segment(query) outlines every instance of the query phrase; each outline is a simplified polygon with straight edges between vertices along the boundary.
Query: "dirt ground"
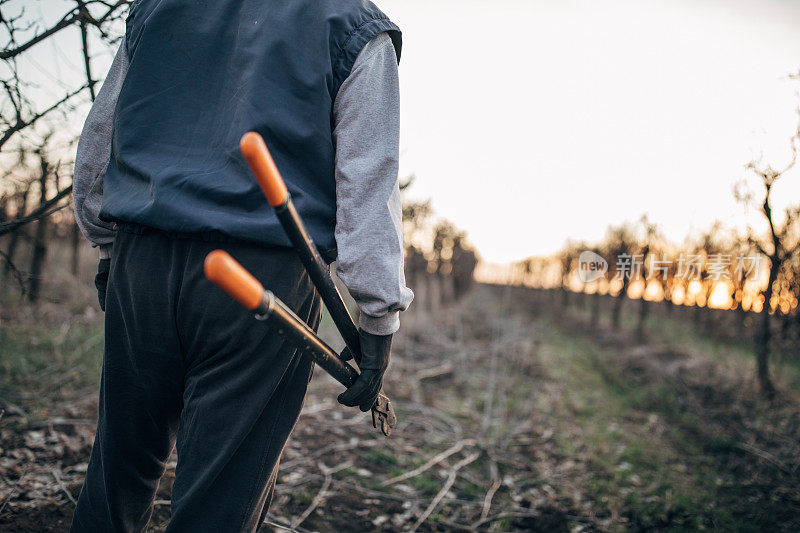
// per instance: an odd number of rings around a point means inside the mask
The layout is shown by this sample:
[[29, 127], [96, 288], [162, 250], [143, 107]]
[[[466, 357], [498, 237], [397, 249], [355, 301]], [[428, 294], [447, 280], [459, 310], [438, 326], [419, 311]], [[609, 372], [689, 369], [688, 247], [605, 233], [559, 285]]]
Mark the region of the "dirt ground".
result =
[[[381, 437], [362, 413], [341, 408], [334, 400], [340, 387], [317, 369], [300, 421], [284, 453], [274, 502], [262, 531], [597, 531], [717, 529], [728, 531], [800, 531], [800, 410], [795, 392], [786, 386], [773, 404], [760, 400], [752, 383], [750, 362], [723, 348], [709, 349], [707, 344], [657, 317], [645, 344], [604, 327], [590, 328], [580, 310], [560, 308], [550, 294], [526, 289], [478, 286], [468, 298], [436, 315], [410, 314], [396, 343], [385, 389], [392, 397], [400, 422], [391, 438]], [[2, 392], [5, 413], [0, 425], [0, 531], [66, 531], [93, 439], [96, 382], [64, 381], [65, 393], [53, 396]], [[157, 495], [151, 529], [162, 532], [169, 518], [169, 494], [175, 466], [174, 456]]]

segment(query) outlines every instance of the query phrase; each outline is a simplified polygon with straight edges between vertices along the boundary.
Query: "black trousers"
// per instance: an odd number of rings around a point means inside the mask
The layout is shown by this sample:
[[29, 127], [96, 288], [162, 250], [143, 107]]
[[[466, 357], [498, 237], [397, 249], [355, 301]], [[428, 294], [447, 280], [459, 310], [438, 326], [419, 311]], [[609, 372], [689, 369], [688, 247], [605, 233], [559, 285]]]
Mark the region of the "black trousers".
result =
[[269, 507], [281, 452], [298, 418], [314, 365], [284, 342], [271, 327], [254, 320], [251, 314], [204, 278], [203, 262], [208, 251], [223, 247], [316, 330], [320, 316], [320, 299], [292, 249], [266, 248], [247, 243], [219, 242], [202, 234], [189, 239], [139, 227], [127, 227], [119, 230], [114, 245], [106, 305], [105, 340], [97, 432], [84, 484], [72, 522], [72, 532], [144, 531], [152, 514], [154, 495], [172, 449], [177, 446], [178, 460], [172, 494], [172, 516], [167, 532], [234, 532], [255, 530]]

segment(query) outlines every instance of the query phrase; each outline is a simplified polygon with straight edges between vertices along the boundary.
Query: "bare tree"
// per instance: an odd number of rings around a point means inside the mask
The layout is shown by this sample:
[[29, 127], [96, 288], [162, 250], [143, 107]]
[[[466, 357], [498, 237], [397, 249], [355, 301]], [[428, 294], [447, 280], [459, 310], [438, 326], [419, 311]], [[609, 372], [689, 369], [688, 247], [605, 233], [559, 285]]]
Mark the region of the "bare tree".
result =
[[[39, 297], [44, 264], [47, 251], [47, 239], [48, 217], [40, 217], [37, 222], [34, 238], [34, 245], [30, 269], [30, 281], [28, 293], [28, 297], [30, 301], [36, 301]], [[48, 160], [44, 146], [38, 148], [35, 152], [40, 164], [39, 189], [40, 193], [39, 206], [45, 205], [48, 201], [47, 196], [48, 181], [53, 170], [52, 166]]]
[[[607, 231], [607, 235], [604, 244], [605, 254], [609, 262], [609, 273], [611, 278], [616, 277], [620, 279], [622, 285], [614, 301], [614, 306], [612, 312], [612, 324], [615, 329], [619, 329], [621, 320], [621, 310], [633, 277], [633, 270], [626, 270], [626, 266], [632, 266], [632, 262], [636, 260], [638, 239], [633, 228], [627, 224], [622, 225], [610, 227]], [[625, 263], [626, 259], [630, 263]]]
[[474, 249], [465, 243], [464, 233], [459, 233], [454, 239], [452, 255], [451, 261], [454, 292], [455, 299], [459, 299], [469, 292], [472, 287], [474, 279], [474, 272], [478, 262], [478, 256]]
[[658, 253], [651, 255], [651, 269], [654, 260], [659, 261], [658, 272], [652, 275], [658, 277], [663, 293], [663, 303], [666, 315], [670, 317], [676, 306], [674, 299], [676, 291], [681, 284], [682, 280], [678, 277], [677, 263], [677, 259], [675, 255], [675, 251], [667, 246], [662, 246]]
[[[5, 210], [9, 213], [13, 213], [14, 218], [18, 217], [20, 213], [25, 213], [29, 197], [33, 188], [31, 182], [28, 181], [24, 183], [18, 183], [6, 194], [2, 196], [5, 206]], [[16, 272], [13, 262], [22, 232], [18, 231], [11, 234], [9, 240], [6, 251], [2, 257], [5, 262], [4, 269], [4, 275], [7, 277], [11, 272]], [[0, 223], [0, 228], [4, 227], [13, 219], [7, 214]], [[7, 183], [11, 181], [8, 171], [4, 177]]]
[[800, 274], [800, 253], [795, 253], [788, 260], [784, 262], [776, 280], [776, 285], [779, 289], [777, 298], [780, 303], [780, 338], [783, 351], [797, 352], [800, 338], [800, 331], [797, 330], [798, 304], [800, 300], [800, 282], [798, 278]]
[[657, 241], [659, 237], [657, 225], [649, 221], [647, 215], [643, 215], [639, 221], [640, 229], [642, 235], [640, 243], [640, 253], [642, 264], [641, 270], [633, 272], [634, 276], [639, 278], [643, 286], [639, 306], [639, 312], [636, 330], [636, 337], [639, 342], [644, 340], [646, 325], [650, 307], [650, 302], [645, 299], [647, 287], [648, 277], [646, 271], [648, 263], [648, 259], [657, 246]]
[[[4, 92], [3, 104], [0, 108], [0, 149], [21, 132], [29, 129], [47, 117], [73, 105], [78, 96], [88, 89], [93, 92], [97, 80], [92, 79], [89, 67], [88, 40], [88, 29], [94, 27], [105, 40], [114, 40], [109, 31], [109, 26], [119, 21], [126, 11], [130, 0], [119, 0], [110, 3], [102, 0], [63, 0], [63, 15], [49, 26], [36, 16], [29, 16], [25, 10], [25, 6], [14, 0], [0, 0], [0, 38], [3, 48], [0, 55], [3, 67], [0, 81]], [[65, 90], [62, 95], [47, 103], [35, 102], [29, 94], [36, 84], [21, 75], [20, 62], [30, 50], [70, 27], [81, 28], [82, 43], [80, 49], [84, 56], [87, 78], [85, 83]]]
[[[61, 13], [52, 20], [27, 8], [26, 2], [19, 0], [0, 0], [0, 91], [0, 151], [7, 160], [17, 154], [20, 167], [27, 167], [27, 174], [37, 173], [37, 178], [21, 187], [9, 187], [8, 182], [0, 184], [0, 202], [6, 207], [14, 203], [13, 216], [0, 219], [0, 236], [11, 232], [7, 252], [1, 255], [6, 273], [20, 273], [12, 262], [20, 239], [26, 237], [24, 226], [38, 221], [35, 229], [30, 298], [35, 299], [38, 294], [39, 281], [46, 252], [45, 240], [48, 236], [48, 224], [43, 220], [56, 211], [66, 207], [73, 187], [68, 183], [62, 188], [58, 182], [53, 187], [52, 178], [58, 168], [45, 159], [44, 150], [49, 134], [41, 132], [40, 125], [48, 125], [48, 132], [58, 127], [56, 121], [69, 117], [86, 95], [93, 101], [98, 80], [94, 77], [91, 65], [90, 37], [93, 32], [105, 43], [116, 43], [130, 0], [60, 0]], [[40, 80], [26, 77], [29, 56], [35, 48], [49, 42], [70, 28], [76, 29], [81, 37], [74, 44], [73, 55], [81, 54], [83, 61], [83, 82], [71, 86], [60, 82], [52, 84], [62, 92], [49, 96], [42, 93]], [[72, 269], [77, 270], [77, 253], [80, 240], [77, 225], [71, 227], [73, 252]], [[30, 210], [29, 193], [33, 188], [39, 191], [39, 203]], [[48, 198], [54, 188], [55, 194]]]
[[730, 234], [730, 250], [732, 259], [729, 271], [730, 285], [731, 289], [730, 296], [732, 302], [732, 306], [737, 315], [740, 329], [744, 330], [746, 325], [747, 313], [744, 306], [745, 302], [745, 293], [748, 281], [759, 281], [753, 279], [755, 271], [749, 263], [751, 262], [750, 258], [754, 256], [757, 252], [746, 235], [742, 235], [735, 231]]
[[800, 249], [800, 239], [798, 239], [796, 226], [800, 220], [800, 212], [798, 208], [788, 209], [782, 225], [778, 224], [772, 205], [772, 197], [775, 183], [794, 167], [797, 161], [800, 141], [800, 121], [790, 141], [791, 160], [784, 166], [776, 169], [769, 164], [756, 159], [745, 166], [758, 178], [762, 188], [763, 195], [759, 202], [753, 194], [745, 191], [740, 186], [734, 191], [737, 199], [747, 205], [755, 205], [768, 226], [766, 238], [762, 239], [755, 237], [753, 231], [749, 231], [749, 242], [767, 258], [767, 284], [763, 293], [763, 304], [759, 317], [754, 340], [758, 379], [763, 394], [768, 397], [774, 397], [775, 390], [769, 371], [770, 344], [771, 336], [770, 318], [772, 311], [776, 280], [782, 268]]
[[570, 281], [574, 266], [579, 254], [578, 245], [570, 240], [567, 240], [564, 246], [558, 254], [557, 258], [561, 268], [560, 273], [560, 288], [562, 292], [562, 305], [567, 306], [569, 303], [569, 297], [571, 289], [570, 285]]
[[[604, 296], [600, 291], [600, 279], [595, 282], [595, 289], [594, 293], [590, 295], [591, 300], [590, 313], [590, 323], [591, 327], [596, 329], [599, 325], [600, 321], [600, 311], [601, 301]], [[601, 245], [596, 245], [586, 249], [602, 257], [604, 251]]]
[[721, 277], [718, 270], [722, 267], [716, 267], [711, 265], [722, 265], [723, 258], [726, 257], [727, 248], [723, 234], [723, 224], [719, 221], [715, 221], [710, 228], [701, 234], [692, 251], [695, 256], [703, 259], [697, 263], [697, 272], [700, 289], [694, 312], [696, 319], [696, 323], [701, 325], [706, 331], [710, 331], [712, 327], [711, 321], [712, 315], [709, 311], [709, 303], [713, 292]]

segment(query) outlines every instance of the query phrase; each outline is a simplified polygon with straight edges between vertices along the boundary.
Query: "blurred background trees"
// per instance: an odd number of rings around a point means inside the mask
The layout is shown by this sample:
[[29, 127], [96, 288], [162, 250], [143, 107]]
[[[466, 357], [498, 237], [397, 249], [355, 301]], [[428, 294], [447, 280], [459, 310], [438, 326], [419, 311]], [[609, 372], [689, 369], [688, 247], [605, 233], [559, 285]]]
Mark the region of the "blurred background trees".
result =
[[[763, 303], [755, 336], [755, 348], [758, 377], [763, 391], [769, 396], [773, 396], [775, 391], [769, 373], [768, 361], [770, 352], [770, 341], [772, 337], [770, 314], [776, 311], [781, 311], [785, 314], [794, 307], [794, 312], [797, 313], [796, 301], [792, 302], [791, 297], [797, 290], [790, 285], [796, 281], [797, 272], [789, 273], [787, 268], [795, 262], [800, 248], [800, 205], [787, 208], [782, 223], [777, 217], [772, 206], [773, 200], [772, 196], [774, 184], [796, 165], [800, 140], [800, 121], [795, 133], [790, 140], [791, 159], [785, 166], [774, 168], [771, 164], [760, 161], [752, 161], [746, 166], [758, 179], [763, 189], [761, 195], [739, 191], [738, 198], [742, 203], [756, 205], [768, 228], [766, 235], [760, 236], [750, 230], [747, 241], [767, 259], [767, 281], [761, 296]], [[782, 272], [781, 284], [775, 287]]]
[[[591, 243], [570, 242], [550, 257], [528, 258], [498, 269], [481, 263], [477, 251], [469, 244], [465, 232], [452, 223], [436, 216], [429, 200], [407, 200], [403, 208], [407, 277], [418, 298], [413, 306], [423, 313], [436, 313], [467, 295], [477, 276], [480, 281], [525, 286], [555, 293], [551, 302], [585, 309], [590, 327], [598, 328], [606, 317], [615, 331], [631, 330], [639, 341], [646, 338], [649, 324], [684, 307], [692, 307], [691, 321], [715, 336], [751, 334], [759, 383], [767, 396], [775, 392], [768, 365], [772, 354], [800, 359], [797, 348], [800, 337], [800, 251], [800, 205], [779, 213], [773, 210], [773, 185], [795, 166], [799, 141], [797, 132], [790, 140], [789, 160], [781, 166], [755, 159], [747, 167], [756, 192], [744, 187], [736, 188], [736, 198], [762, 218], [763, 228], [741, 232], [718, 223], [683, 244], [666, 243], [653, 220], [611, 225], [602, 241]], [[92, 102], [105, 71], [97, 66], [98, 60], [109, 55], [119, 44], [130, 0], [64, 0], [57, 3], [61, 10], [47, 16], [24, 0], [0, 0], [0, 79], [3, 95], [0, 107], [0, 277], [32, 303], [42, 298], [42, 283], [46, 265], [57, 260], [59, 270], [80, 276], [81, 254], [91, 255], [81, 238], [70, 208], [73, 154], [77, 136], [74, 118]], [[578, 256], [586, 249], [607, 259], [609, 271], [603, 278], [587, 283], [580, 279]], [[34, 52], [49, 48], [68, 72], [52, 72], [37, 63]], [[57, 255], [47, 252], [55, 244], [69, 252]], [[401, 185], [405, 197], [413, 182], [413, 175]]]
[[[479, 261], [478, 253], [467, 241], [467, 234], [449, 221], [435, 216], [429, 200], [420, 201], [406, 200], [403, 207], [404, 241], [406, 250], [405, 257], [405, 267], [407, 283], [415, 292], [414, 312], [418, 314], [438, 313], [445, 306], [456, 302], [464, 297], [470, 290], [474, 281], [474, 273]], [[415, 176], [411, 176], [401, 184], [401, 191], [406, 195], [413, 182]]]
[[[0, 103], [0, 164], [3, 170], [0, 186], [0, 261], [3, 265], [1, 275], [6, 279], [12, 278], [30, 301], [39, 300], [41, 293], [41, 284], [49, 243], [54, 240], [70, 242], [71, 254], [67, 267], [74, 275], [78, 273], [81, 238], [70, 209], [73, 156], [77, 134], [71, 122], [77, 110], [95, 99], [97, 85], [104, 73], [93, 70], [93, 58], [118, 43], [121, 20], [126, 14], [129, 1], [72, 0], [60, 2], [61, 11], [54, 17], [47, 17], [32, 3], [16, 0], [0, 0], [0, 82], [3, 88]], [[56, 66], [63, 64], [71, 73], [49, 71], [50, 65], [42, 65], [38, 59], [43, 48], [51, 48], [59, 57], [53, 60]]]
[[[508, 283], [560, 292], [562, 307], [589, 305], [588, 324], [596, 330], [603, 315], [608, 316], [612, 328], [620, 332], [625, 326], [623, 310], [628, 300], [639, 299], [639, 304], [630, 314], [631, 331], [639, 341], [645, 341], [648, 318], [655, 309], [660, 309], [657, 317], [673, 317], [675, 308], [682, 307], [691, 313], [683, 313], [684, 318], [714, 338], [740, 338], [748, 334], [753, 342], [757, 376], [762, 392], [769, 398], [776, 394], [769, 370], [770, 354], [776, 351], [783, 357], [799, 362], [800, 316], [800, 205], [793, 206], [778, 218], [771, 207], [772, 184], [795, 164], [797, 139], [792, 140], [792, 161], [778, 170], [753, 162], [747, 166], [758, 178], [762, 188], [761, 194], [736, 192], [742, 203], [756, 207], [763, 218], [768, 230], [760, 234], [751, 229], [745, 235], [718, 222], [681, 245], [666, 242], [660, 235], [657, 227], [644, 216], [636, 223], [626, 223], [609, 227], [603, 241], [595, 244], [579, 244], [569, 241], [551, 258], [531, 258], [508, 267]], [[587, 283], [577, 283], [581, 275], [578, 255], [585, 250], [598, 254], [608, 262], [608, 273], [600, 279]], [[560, 276], [554, 281], [548, 274], [547, 263], [558, 266]]]

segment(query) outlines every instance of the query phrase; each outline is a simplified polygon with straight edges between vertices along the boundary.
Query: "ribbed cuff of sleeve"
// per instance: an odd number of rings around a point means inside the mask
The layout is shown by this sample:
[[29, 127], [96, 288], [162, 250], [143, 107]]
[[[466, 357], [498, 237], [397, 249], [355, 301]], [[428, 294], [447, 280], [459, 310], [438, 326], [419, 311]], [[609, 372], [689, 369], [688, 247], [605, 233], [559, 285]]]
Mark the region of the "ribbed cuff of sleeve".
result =
[[101, 260], [106, 259], [110, 259], [113, 247], [113, 243], [108, 244], [99, 246], [99, 257]]
[[375, 317], [367, 315], [362, 312], [359, 318], [359, 327], [370, 334], [383, 336], [395, 333], [400, 327], [399, 311], [392, 311], [381, 317]]

